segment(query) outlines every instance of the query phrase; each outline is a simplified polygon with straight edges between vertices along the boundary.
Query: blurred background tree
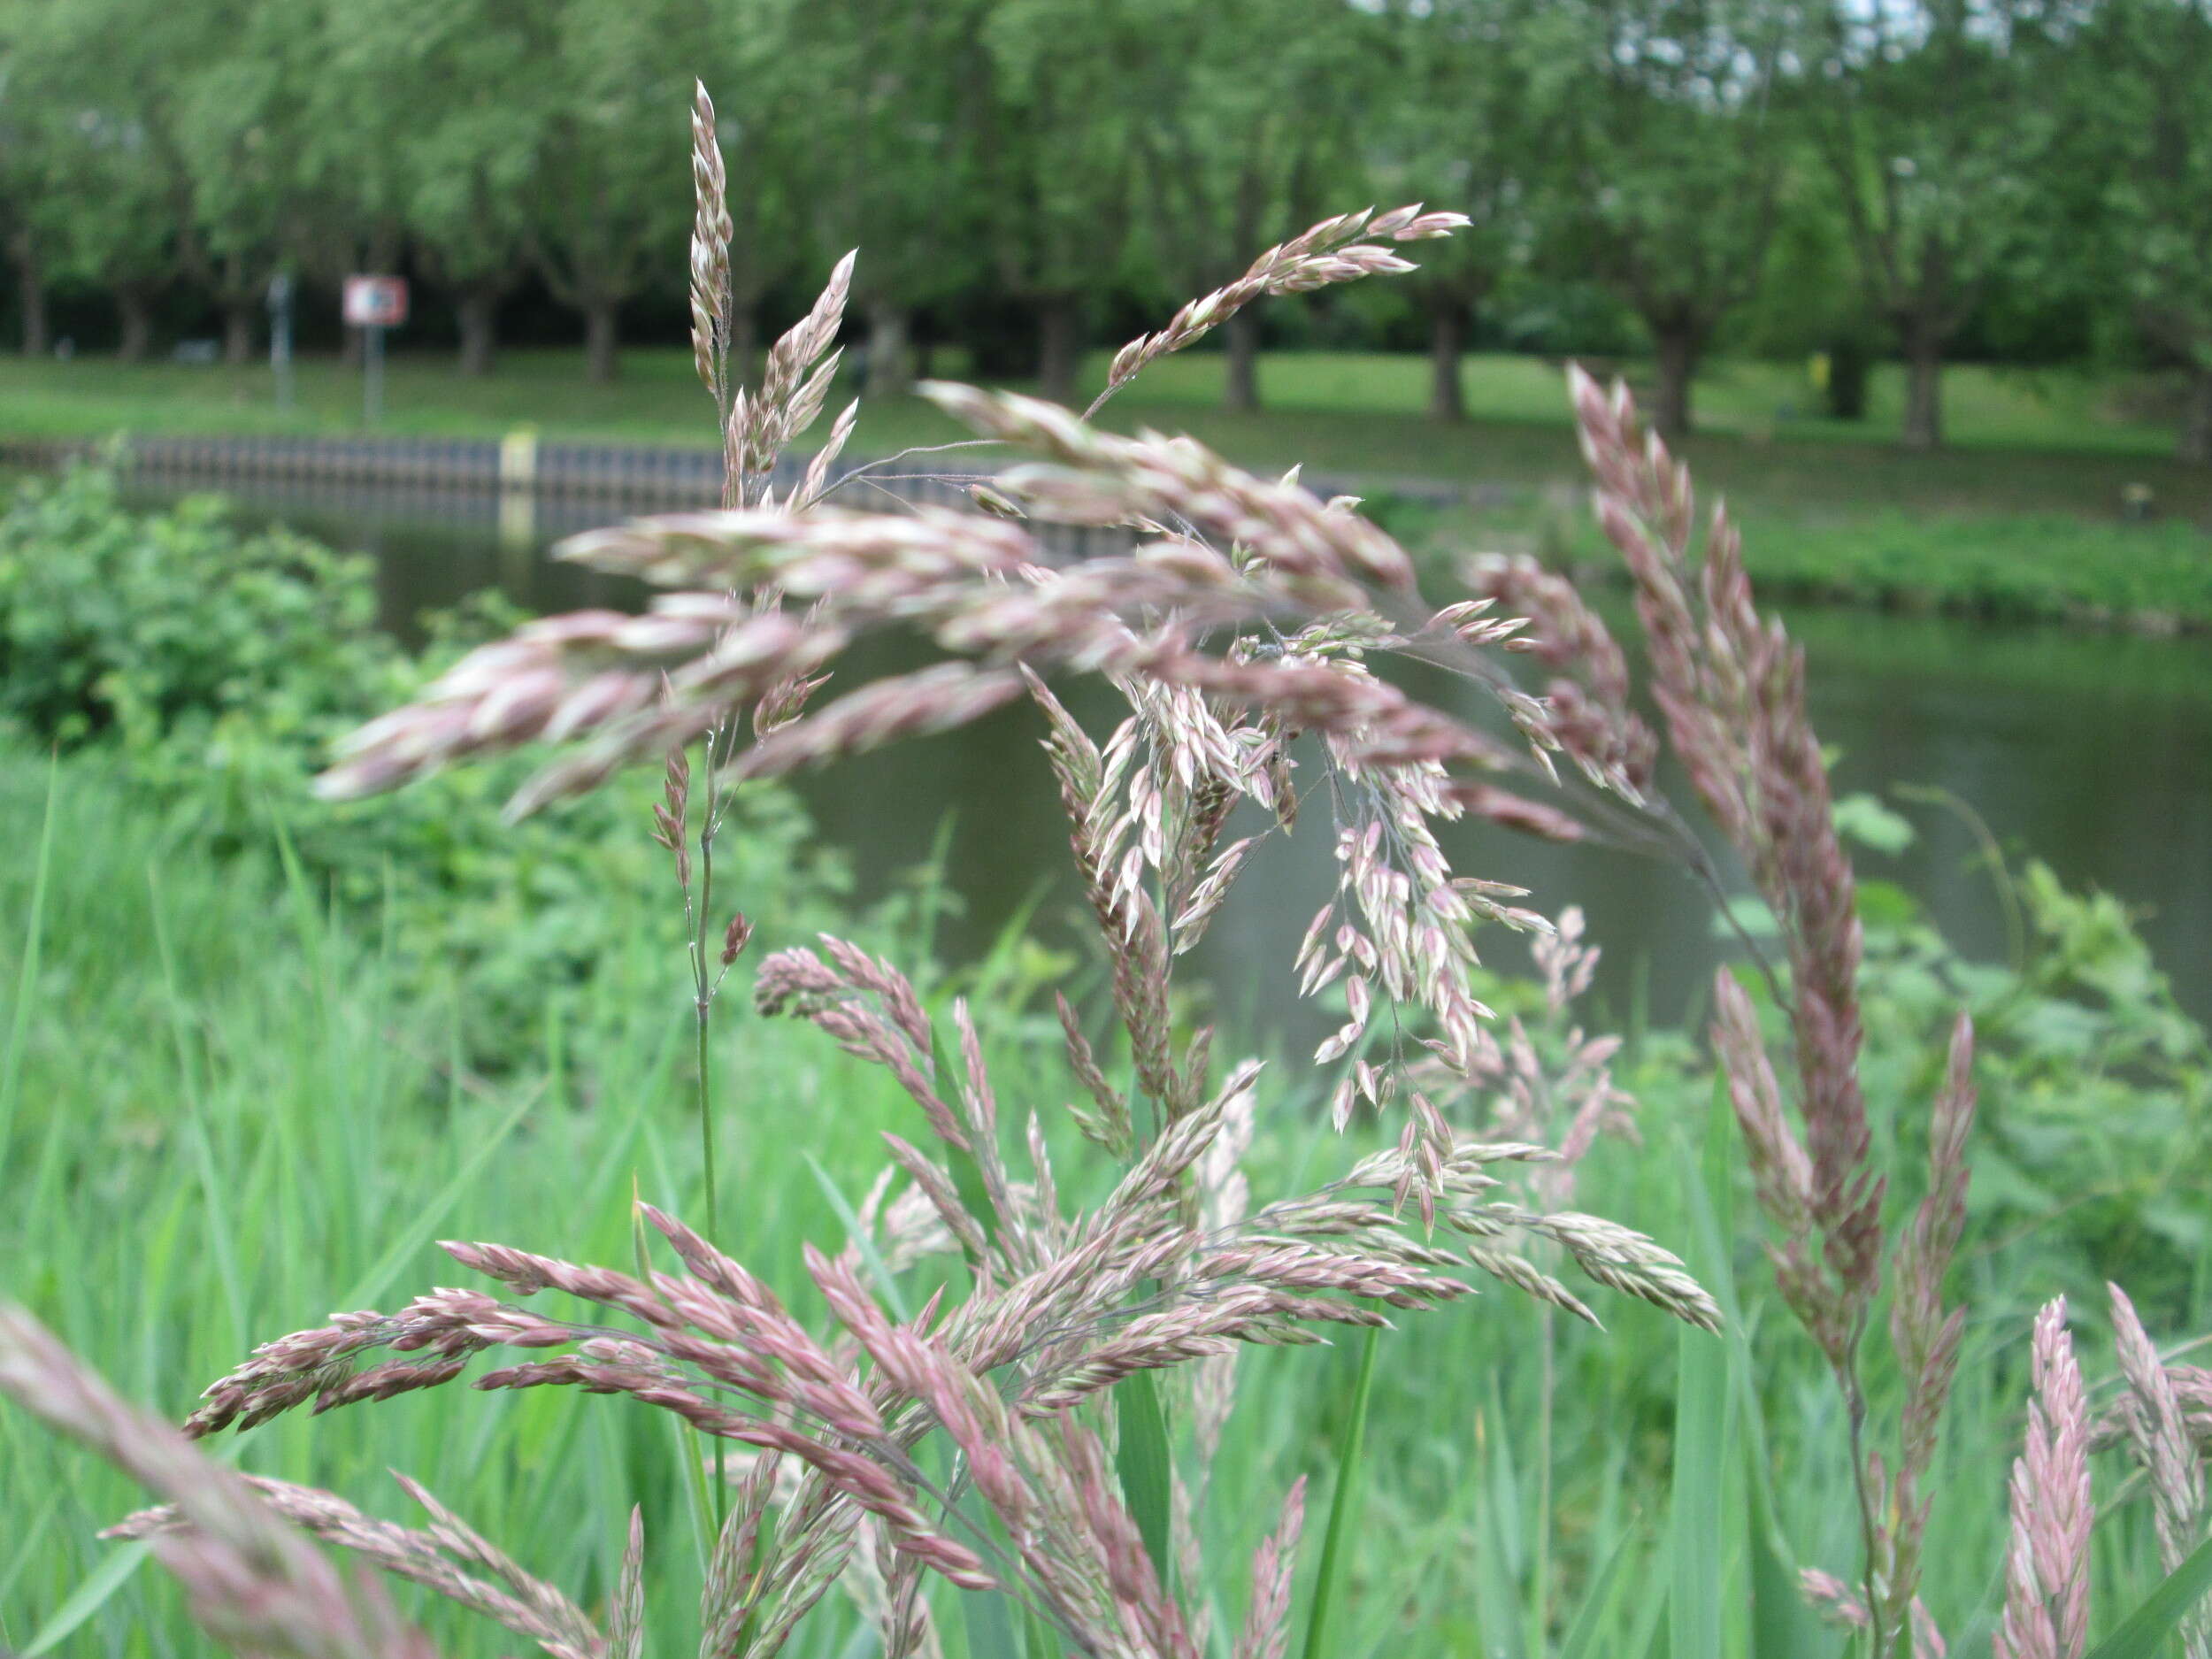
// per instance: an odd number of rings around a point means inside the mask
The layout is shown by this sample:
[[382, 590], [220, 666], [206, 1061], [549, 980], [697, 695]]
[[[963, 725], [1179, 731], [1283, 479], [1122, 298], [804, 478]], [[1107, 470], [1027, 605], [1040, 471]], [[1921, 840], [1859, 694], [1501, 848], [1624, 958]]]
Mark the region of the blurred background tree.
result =
[[1430, 412], [1463, 419], [1463, 357], [1479, 346], [1605, 358], [1647, 382], [1663, 426], [1688, 430], [1700, 366], [1715, 349], [1807, 364], [1805, 405], [1855, 419], [1878, 359], [1905, 365], [1904, 443], [1941, 444], [1940, 365], [1955, 358], [2121, 364], [2177, 423], [2185, 457], [2212, 457], [2212, 0], [398, 0], [368, 8], [326, 0], [0, 0], [0, 247], [12, 272], [0, 320], [35, 355], [65, 335], [133, 357], [197, 333], [246, 357], [272, 275], [297, 273], [311, 347], [334, 340], [335, 287], [353, 272], [401, 272], [418, 283], [412, 340], [451, 340], [463, 375], [490, 373], [500, 342], [582, 342], [587, 374], [612, 378], [624, 339], [681, 341], [687, 93], [695, 74], [715, 91], [731, 182], [736, 341], [743, 355], [806, 303], [806, 274], [858, 244], [855, 362], [879, 391], [902, 389], [936, 344], [959, 345], [979, 370], [1079, 398], [1086, 351], [1177, 300], [1233, 279], [1257, 250], [1344, 207], [1421, 197], [1475, 221], [1399, 293], [1285, 302], [1242, 311], [1211, 341], [1230, 411], [1257, 408], [1262, 342], [1427, 349]]

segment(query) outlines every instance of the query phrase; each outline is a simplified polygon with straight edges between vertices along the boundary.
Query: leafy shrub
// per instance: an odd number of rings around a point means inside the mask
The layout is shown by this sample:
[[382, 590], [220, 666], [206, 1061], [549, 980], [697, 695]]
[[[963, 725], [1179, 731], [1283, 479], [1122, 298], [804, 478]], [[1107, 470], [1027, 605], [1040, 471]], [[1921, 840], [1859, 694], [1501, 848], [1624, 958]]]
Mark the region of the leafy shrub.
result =
[[[418, 659], [380, 629], [373, 564], [282, 530], [246, 532], [233, 525], [219, 497], [196, 496], [159, 512], [130, 510], [107, 470], [89, 466], [21, 485], [0, 518], [0, 716], [34, 746], [106, 754], [188, 834], [227, 854], [278, 839], [329, 899], [364, 914], [388, 913], [389, 935], [415, 976], [469, 979], [467, 1049], [476, 1064], [497, 1066], [526, 1042], [548, 994], [584, 985], [642, 926], [680, 944], [653, 893], [659, 864], [634, 827], [649, 818], [649, 800], [619, 788], [518, 827], [502, 825], [501, 806], [520, 775], [511, 765], [449, 772], [378, 809], [317, 801], [309, 787], [334, 737], [417, 689], [472, 643], [503, 631], [518, 618], [495, 597], [432, 619], [429, 646]], [[808, 825], [788, 794], [749, 790], [732, 854], [750, 892], [772, 893], [800, 919], [845, 883], [836, 859], [807, 850]]]
[[337, 553], [282, 530], [243, 536], [227, 521], [219, 498], [195, 496], [158, 515], [127, 511], [108, 471], [81, 465], [57, 480], [23, 483], [0, 519], [0, 710], [40, 740], [68, 748], [107, 741], [142, 752], [180, 737], [204, 754], [227, 721], [246, 715], [267, 735], [314, 740], [405, 680], [400, 652], [375, 632], [375, 597], [368, 560]]
[[2204, 1030], [2178, 1008], [2123, 905], [2108, 895], [2070, 893], [2045, 864], [2030, 861], [2016, 879], [2002, 872], [2026, 923], [2019, 962], [1995, 964], [1962, 959], [1900, 888], [1872, 883], [1862, 910], [1867, 925], [1866, 998], [1870, 1081], [1924, 1096], [1955, 1011], [1963, 1006], [1975, 1019], [1982, 1105], [1970, 1209], [1976, 1233], [1992, 1241], [2036, 1233], [2037, 1245], [2085, 1296], [2124, 1271], [2139, 1302], [2178, 1313], [2208, 1237], [2203, 1210], [2185, 1185], [2212, 1147], [2212, 1056]]

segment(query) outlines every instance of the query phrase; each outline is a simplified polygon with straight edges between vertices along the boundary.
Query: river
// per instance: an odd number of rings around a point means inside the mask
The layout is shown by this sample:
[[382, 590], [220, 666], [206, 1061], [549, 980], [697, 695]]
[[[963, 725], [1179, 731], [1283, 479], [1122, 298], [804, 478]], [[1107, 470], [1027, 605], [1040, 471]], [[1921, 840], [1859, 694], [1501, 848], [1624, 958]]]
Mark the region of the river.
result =
[[[2107, 890], [2130, 906], [2185, 1006], [2212, 1020], [2212, 643], [1839, 609], [1792, 607], [1784, 615], [1809, 654], [1810, 708], [1823, 740], [1834, 749], [1837, 793], [1873, 792], [1915, 826], [1916, 838], [1897, 856], [1858, 852], [1862, 878], [1894, 881], [1917, 896], [1948, 937], [1974, 956], [2001, 961], [2009, 949], [2006, 910], [1983, 851], [1989, 837], [2014, 861], [2040, 857], [2070, 886]], [[940, 941], [957, 958], [979, 951], [1028, 902], [1047, 939], [1063, 940], [1073, 900], [1065, 837], [1030, 710], [1015, 708], [955, 733], [918, 741], [799, 781], [822, 833], [849, 853], [864, 895], [879, 895], [938, 847], [965, 912], [945, 920]], [[607, 602], [619, 592], [598, 577], [543, 560], [543, 547], [576, 518], [497, 518], [497, 502], [432, 492], [319, 492], [293, 488], [281, 496], [236, 492], [242, 511], [376, 557], [386, 621], [404, 631], [420, 611], [494, 585], [535, 609]], [[1718, 951], [1706, 895], [1675, 869], [1604, 848], [1544, 846], [1483, 827], [1458, 826], [1447, 841], [1459, 870], [1529, 886], [1544, 910], [1579, 902], [1607, 954], [1596, 994], [1612, 1019], [1674, 1020], [1699, 1006]], [[1305, 833], [1265, 850], [1202, 949], [1208, 978], [1233, 1001], [1223, 1013], [1271, 1025], [1309, 1018], [1289, 1004], [1286, 966], [1331, 875], [1326, 833]], [[1102, 733], [1111, 709], [1094, 703]]]

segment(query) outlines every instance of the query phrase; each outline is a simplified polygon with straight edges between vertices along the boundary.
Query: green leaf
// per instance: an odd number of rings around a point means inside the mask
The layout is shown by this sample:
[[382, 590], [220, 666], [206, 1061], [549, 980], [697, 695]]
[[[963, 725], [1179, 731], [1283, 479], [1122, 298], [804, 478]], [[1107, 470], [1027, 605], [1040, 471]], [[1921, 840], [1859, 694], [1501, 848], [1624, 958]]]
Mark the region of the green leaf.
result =
[[1558, 1659], [1594, 1659], [1598, 1640], [1612, 1612], [1634, 1539], [1632, 1532], [1624, 1532], [1586, 1590], [1580, 1607], [1559, 1651]]
[[1356, 1526], [1358, 1488], [1366, 1426], [1379, 1344], [1379, 1327], [1367, 1328], [1354, 1389], [1346, 1441], [1338, 1466], [1337, 1479], [1314, 1589], [1303, 1659], [1326, 1659], [1328, 1628], [1341, 1576], [1346, 1543]]
[[132, 1575], [150, 1554], [150, 1546], [142, 1540], [134, 1540], [115, 1550], [73, 1591], [23, 1650], [24, 1659], [51, 1651], [102, 1607]]
[[2212, 1538], [2200, 1544], [2106, 1640], [2093, 1650], [2089, 1659], [2160, 1659], [2166, 1643], [2212, 1586]]
[[1895, 855], [1908, 849], [1916, 837], [1911, 822], [1883, 804], [1877, 796], [1863, 793], [1854, 793], [1834, 803], [1833, 819], [1839, 835], [1880, 854]]
[[[357, 1307], [379, 1299], [410, 1256], [426, 1241], [459, 1199], [475, 1187], [482, 1170], [544, 1091], [542, 1084], [524, 1094], [457, 1168], [453, 1177], [371, 1269], [338, 1302], [339, 1306]], [[82, 1583], [24, 1649], [25, 1659], [52, 1649], [108, 1601], [145, 1560], [148, 1551], [142, 1542], [131, 1542], [117, 1549]], [[242, 1443], [234, 1440], [218, 1455], [218, 1462], [233, 1462]]]
[[46, 799], [7, 1049], [0, 1063], [0, 1169], [4, 1169], [19, 1092], [24, 1051], [39, 971], [58, 789], [58, 760], [50, 757]]
[[1125, 1379], [1114, 1390], [1118, 1417], [1118, 1468], [1123, 1495], [1164, 1586], [1171, 1581], [1173, 1562], [1171, 1531], [1171, 1485], [1169, 1440], [1155, 1372], [1142, 1370]]
[[[1726, 1595], [1723, 1548], [1724, 1522], [1724, 1481], [1728, 1462], [1729, 1424], [1737, 1381], [1726, 1343], [1686, 1324], [1678, 1333], [1678, 1385], [1669, 1539], [1669, 1659], [1722, 1659], [1722, 1611]], [[1692, 1266], [1709, 1286], [1724, 1277], [1708, 1187], [1686, 1148], [1681, 1158], [1683, 1185], [1708, 1201], [1702, 1210], [1709, 1225], [1691, 1255]], [[1709, 1163], [1722, 1135], [1717, 1109], [1708, 1137]]]
[[810, 1152], [802, 1155], [823, 1193], [846, 1229], [849, 1239], [859, 1254], [893, 1317], [904, 1324], [912, 1317], [893, 1273], [880, 1254], [871, 1230], [863, 1225], [860, 1217], [823, 1166]]
[[337, 1306], [351, 1308], [365, 1305], [380, 1297], [406, 1260], [429, 1239], [460, 1199], [477, 1186], [482, 1171], [546, 1089], [542, 1081], [519, 1094], [515, 1102], [463, 1161], [434, 1199], [416, 1213], [413, 1221], [393, 1242], [377, 1262], [338, 1302]]

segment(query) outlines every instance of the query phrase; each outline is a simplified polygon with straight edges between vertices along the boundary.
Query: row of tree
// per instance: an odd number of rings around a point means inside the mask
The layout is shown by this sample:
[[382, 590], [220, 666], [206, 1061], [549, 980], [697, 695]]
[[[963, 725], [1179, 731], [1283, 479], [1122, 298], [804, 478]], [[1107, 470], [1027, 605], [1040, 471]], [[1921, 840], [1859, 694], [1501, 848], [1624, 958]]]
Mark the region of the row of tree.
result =
[[[269, 278], [287, 268], [316, 283], [405, 264], [450, 299], [467, 373], [491, 368], [502, 304], [530, 280], [582, 317], [593, 377], [613, 375], [623, 309], [681, 275], [688, 83], [703, 75], [723, 111], [741, 316], [770, 311], [845, 246], [865, 246], [855, 296], [876, 380], [905, 373], [913, 319], [987, 291], [1034, 319], [1036, 372], [1048, 395], [1069, 395], [1080, 352], [1115, 296], [1202, 291], [1290, 228], [1352, 202], [1419, 198], [1470, 213], [1473, 230], [1426, 253], [1416, 288], [1435, 356], [1434, 413], [1460, 416], [1459, 358], [1489, 305], [1557, 283], [1601, 282], [1639, 321], [1651, 352], [1659, 420], [1686, 430], [1695, 366], [1732, 317], [1785, 267], [1809, 332], [1894, 349], [1909, 365], [1909, 444], [1940, 442], [1939, 365], [1995, 281], [2032, 284], [2047, 305], [2093, 311], [2110, 339], [2186, 384], [2184, 453], [2212, 462], [2212, 0], [0, 0], [0, 221], [17, 275], [26, 349], [44, 349], [47, 296], [57, 282], [96, 286], [117, 307], [124, 356], [148, 350], [158, 297], [184, 285], [220, 308], [230, 356], [247, 355]], [[1225, 327], [1229, 402], [1256, 404], [1256, 316]]]

